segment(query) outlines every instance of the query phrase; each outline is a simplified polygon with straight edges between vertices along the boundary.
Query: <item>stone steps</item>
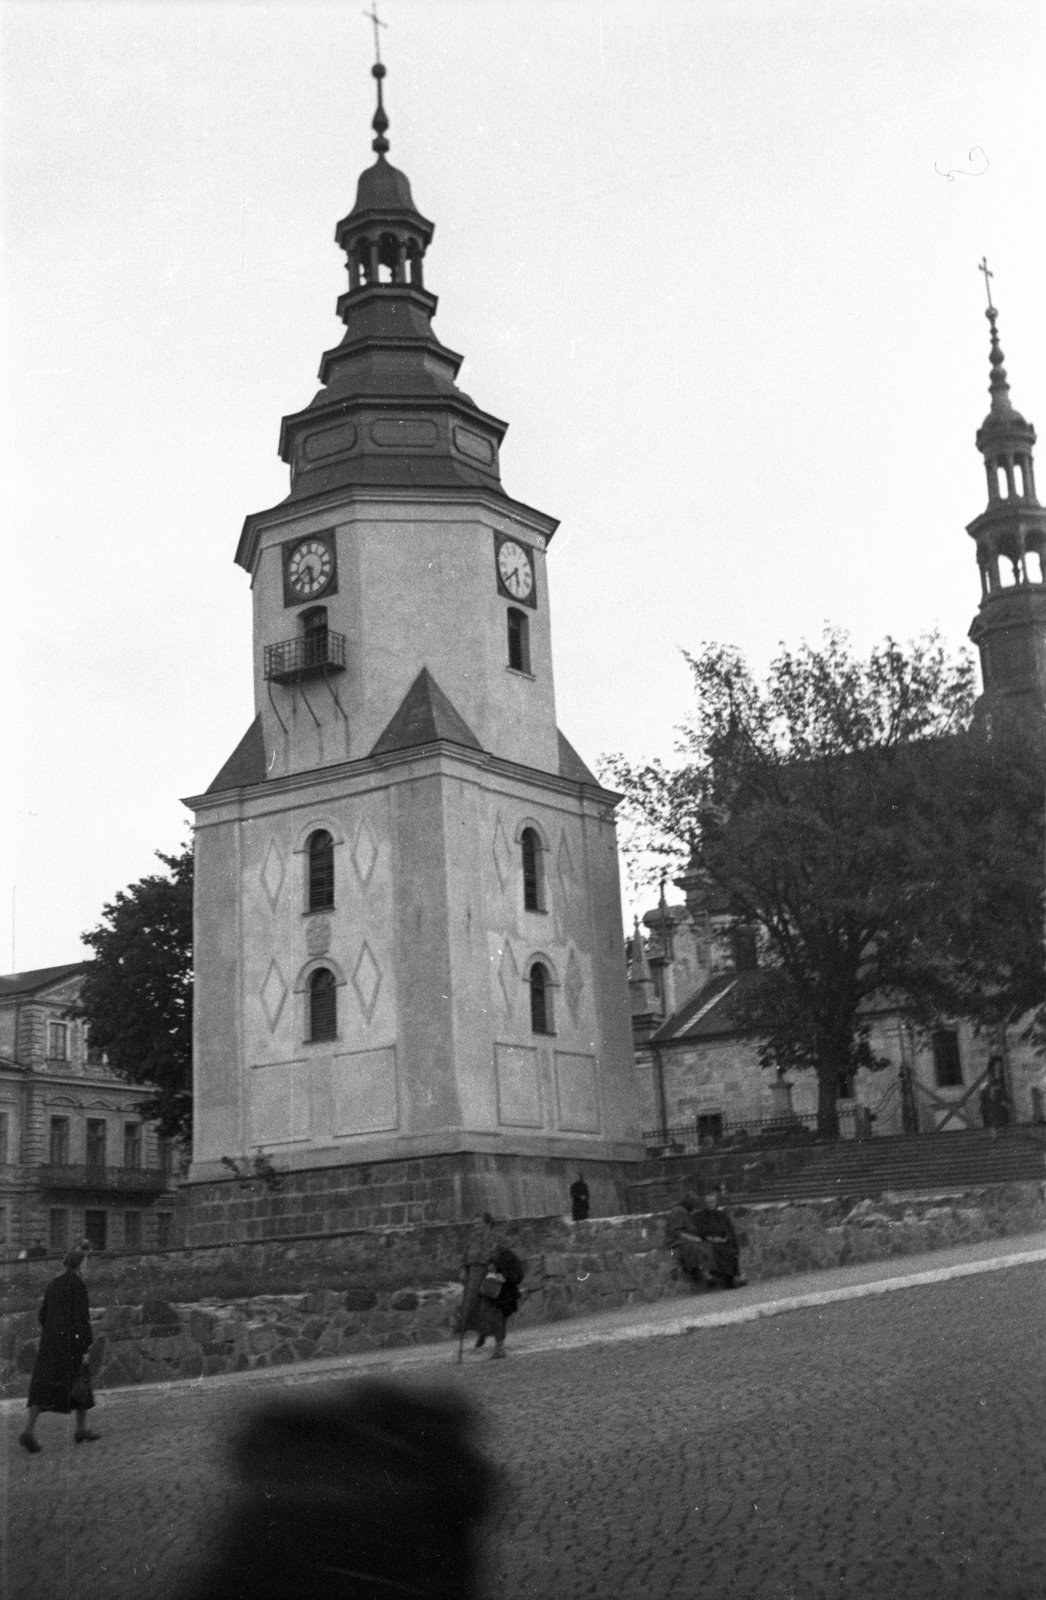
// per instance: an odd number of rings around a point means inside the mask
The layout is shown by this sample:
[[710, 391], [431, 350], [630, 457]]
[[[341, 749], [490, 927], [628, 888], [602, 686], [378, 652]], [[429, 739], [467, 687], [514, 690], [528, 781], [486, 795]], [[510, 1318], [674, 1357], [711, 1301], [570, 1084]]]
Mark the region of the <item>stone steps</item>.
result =
[[752, 1187], [752, 1199], [771, 1201], [832, 1196], [842, 1194], [874, 1197], [886, 1191], [907, 1191], [1041, 1180], [1046, 1177], [1046, 1154], [1042, 1140], [1034, 1134], [1018, 1130], [974, 1130], [970, 1132], [871, 1141], [862, 1145], [811, 1151], [808, 1159], [793, 1171]]

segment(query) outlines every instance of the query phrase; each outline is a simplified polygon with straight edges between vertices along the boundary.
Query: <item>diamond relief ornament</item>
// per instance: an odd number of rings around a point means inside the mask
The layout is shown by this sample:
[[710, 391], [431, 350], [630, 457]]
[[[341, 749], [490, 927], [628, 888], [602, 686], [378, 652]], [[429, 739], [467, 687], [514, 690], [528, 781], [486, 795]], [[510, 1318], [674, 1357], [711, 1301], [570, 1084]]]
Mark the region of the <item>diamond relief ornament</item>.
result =
[[493, 844], [493, 853], [495, 866], [501, 888], [504, 890], [512, 867], [513, 854], [499, 813], [496, 821]]
[[378, 847], [365, 819], [361, 819], [357, 830], [352, 849], [351, 858], [361, 885], [366, 888], [372, 875], [378, 854]]
[[287, 986], [275, 957], [271, 962], [260, 993], [270, 1031], [275, 1030], [285, 1002], [288, 990]]
[[270, 843], [261, 874], [261, 880], [271, 907], [275, 909], [285, 875], [284, 863], [274, 838]]
[[561, 836], [557, 856], [557, 870], [561, 886], [565, 894], [568, 893], [574, 879], [574, 869], [571, 855], [565, 832]]
[[373, 1013], [381, 983], [381, 972], [366, 940], [365, 939], [352, 976], [352, 983], [366, 1021], [370, 1022]]
[[584, 988], [584, 980], [580, 964], [573, 949], [571, 949], [564, 981], [564, 989], [573, 1020], [577, 1022], [582, 992]]
[[313, 958], [326, 954], [330, 947], [331, 939], [331, 923], [329, 918], [312, 916], [308, 921], [306, 927], [306, 942], [308, 955]]

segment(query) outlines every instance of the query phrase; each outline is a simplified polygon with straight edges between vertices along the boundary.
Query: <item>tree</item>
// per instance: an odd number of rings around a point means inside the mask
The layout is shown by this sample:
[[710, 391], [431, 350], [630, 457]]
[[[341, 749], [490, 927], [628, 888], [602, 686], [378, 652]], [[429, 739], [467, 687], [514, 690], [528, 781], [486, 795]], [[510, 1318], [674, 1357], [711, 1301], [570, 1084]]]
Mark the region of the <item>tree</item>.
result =
[[111, 1069], [129, 1082], [153, 1086], [156, 1094], [142, 1107], [146, 1117], [157, 1119], [162, 1136], [189, 1138], [192, 1124], [192, 1020], [193, 856], [191, 843], [176, 857], [156, 852], [170, 875], [150, 875], [117, 894], [113, 903], [105, 906], [101, 925], [81, 937], [94, 953], [83, 982], [78, 1012], [88, 1024], [91, 1047], [106, 1051]]
[[[1042, 928], [1042, 752], [1011, 722], [974, 717], [974, 673], [969, 658], [949, 659], [936, 634], [903, 648], [889, 638], [862, 662], [843, 633], [827, 629], [819, 647], [783, 648], [760, 686], [737, 651], [712, 644], [688, 659], [697, 692], [697, 711], [682, 731], [683, 765], [633, 767], [620, 756], [608, 758], [604, 770], [625, 796], [626, 853], [649, 852], [680, 862], [691, 852], [738, 926], [755, 930], [760, 948], [760, 978], [740, 991], [735, 1012], [740, 1030], [758, 1039], [763, 1065], [817, 1073], [819, 1133], [838, 1136], [838, 1086], [859, 1067], [885, 1066], [871, 1050], [866, 1002], [885, 991], [918, 1022], [949, 1011], [984, 1023], [1042, 998], [1042, 939], [1027, 947], [1027, 927]], [[1009, 905], [1019, 885], [1023, 930], [1016, 929]]]

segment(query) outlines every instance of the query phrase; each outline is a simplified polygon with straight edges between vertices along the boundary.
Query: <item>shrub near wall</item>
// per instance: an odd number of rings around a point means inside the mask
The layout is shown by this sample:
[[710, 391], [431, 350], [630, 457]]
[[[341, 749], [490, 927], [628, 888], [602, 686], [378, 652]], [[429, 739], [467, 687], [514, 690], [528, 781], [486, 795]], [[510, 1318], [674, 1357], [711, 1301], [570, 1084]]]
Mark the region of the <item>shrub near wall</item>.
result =
[[[168, 1283], [204, 1281], [215, 1291], [188, 1301], [151, 1293], [126, 1302], [145, 1273], [157, 1277], [157, 1258], [120, 1258], [88, 1264], [87, 1282], [97, 1303], [100, 1279], [108, 1276], [107, 1303], [91, 1311], [96, 1335], [92, 1365], [99, 1388], [254, 1369], [325, 1357], [451, 1341], [461, 1292], [457, 1274], [467, 1227], [437, 1225], [318, 1241], [230, 1247], [217, 1251], [172, 1252], [159, 1264]], [[1027, 1183], [933, 1196], [900, 1195], [850, 1204], [833, 1200], [739, 1206], [730, 1211], [747, 1240], [742, 1261], [752, 1281], [1046, 1229], [1046, 1185]], [[513, 1326], [522, 1327], [690, 1293], [661, 1244], [664, 1218], [628, 1216], [573, 1224], [561, 1218], [526, 1219], [506, 1224], [502, 1233], [528, 1261], [525, 1300]], [[40, 1333], [34, 1308], [0, 1317], [0, 1386], [7, 1395], [25, 1395]], [[218, 1293], [222, 1275], [298, 1279], [300, 1292], [232, 1297]], [[308, 1286], [309, 1279], [333, 1274], [353, 1277], [339, 1287]], [[54, 1273], [55, 1263], [34, 1263], [40, 1291]]]

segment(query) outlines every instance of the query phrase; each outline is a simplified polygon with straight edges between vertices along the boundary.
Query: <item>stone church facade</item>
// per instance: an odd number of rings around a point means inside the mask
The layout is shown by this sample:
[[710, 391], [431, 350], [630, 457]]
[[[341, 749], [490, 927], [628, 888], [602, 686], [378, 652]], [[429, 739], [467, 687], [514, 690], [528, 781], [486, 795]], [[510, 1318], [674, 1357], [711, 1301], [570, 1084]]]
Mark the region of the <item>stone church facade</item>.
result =
[[[256, 719], [207, 792], [188, 801], [196, 815], [195, 1139], [190, 1177], [200, 1240], [218, 1239], [241, 1227], [227, 1165], [264, 1158], [284, 1176], [255, 1234], [365, 1222], [449, 1218], [483, 1209], [528, 1214], [561, 1211], [580, 1160], [601, 1209], [618, 1206], [624, 1165], [641, 1153], [624, 973], [614, 803], [556, 726], [547, 553], [557, 522], [504, 492], [498, 459], [506, 427], [456, 387], [461, 359], [436, 339], [423, 261], [434, 227], [416, 210], [407, 177], [389, 164], [380, 63], [373, 165], [360, 176], [355, 207], [336, 227], [350, 282], [338, 304], [345, 338], [321, 359], [321, 389], [307, 408], [283, 419], [280, 451], [290, 470], [290, 494], [276, 507], [248, 516], [235, 558], [252, 579]], [[318, 1211], [308, 1195], [337, 1196]]]
[[[732, 939], [729, 915], [694, 862], [676, 883], [686, 896], [683, 905], [660, 903], [636, 927], [628, 953], [636, 1072], [646, 1148], [704, 1147], [725, 1137], [781, 1130], [798, 1119], [810, 1128], [816, 1123], [817, 1087], [813, 1072], [781, 1076], [760, 1066], [756, 1043], [739, 1035], [731, 1004], [755, 977], [754, 950]], [[1037, 501], [1033, 463], [1034, 429], [1013, 407], [997, 329], [998, 312], [989, 299], [991, 408], [975, 437], [986, 467], [988, 506], [966, 529], [976, 545], [982, 600], [969, 634], [979, 650], [985, 703], [1008, 699], [1037, 717], [1046, 703], [1046, 512]], [[839, 1083], [841, 1133], [850, 1137], [951, 1130], [1003, 1121], [1046, 1123], [1046, 1060], [1014, 1029], [991, 1036], [945, 1018], [930, 1034], [918, 1033], [904, 1022], [885, 994], [867, 1008], [870, 1048], [887, 1066], [877, 1071], [862, 1069]]]

